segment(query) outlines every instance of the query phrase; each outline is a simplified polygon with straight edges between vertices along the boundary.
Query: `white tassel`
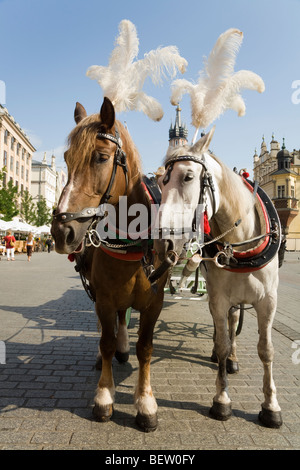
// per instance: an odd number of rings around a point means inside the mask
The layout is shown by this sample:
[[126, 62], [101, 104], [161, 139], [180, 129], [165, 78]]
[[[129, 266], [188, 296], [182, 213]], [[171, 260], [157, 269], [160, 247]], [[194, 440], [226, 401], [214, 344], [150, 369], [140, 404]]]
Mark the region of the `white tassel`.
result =
[[103, 91], [103, 94], [111, 100], [115, 107], [116, 112], [121, 112], [129, 110], [138, 110], [142, 111], [152, 119], [156, 121], [161, 119], [163, 115], [163, 111], [161, 105], [153, 98], [145, 94], [142, 90], [145, 81], [147, 77], [151, 77], [154, 84], [160, 84], [167, 75], [174, 79], [178, 69], [183, 74], [187, 65], [187, 61], [179, 55], [178, 49], [174, 46], [170, 46], [154, 50], [145, 55], [143, 60], [135, 60], [138, 54], [139, 46], [139, 42], [135, 26], [128, 20], [123, 20], [119, 26], [119, 35], [116, 41], [116, 45], [111, 55], [108, 67], [93, 65], [86, 71], [89, 78], [97, 80]]
[[242, 32], [236, 29], [231, 29], [221, 34], [209, 56], [205, 61], [204, 66], [204, 70], [200, 71], [198, 82], [195, 84], [184, 79], [175, 80], [172, 85], [171, 103], [176, 106], [180, 101], [185, 93], [190, 94], [192, 113], [192, 123], [197, 129], [202, 128], [206, 128], [215, 120], [228, 109], [234, 109], [240, 117], [245, 114], [246, 107], [240, 92], [243, 88], [255, 90], [261, 93], [265, 88], [264, 83], [260, 76], [250, 71], [244, 70], [234, 73], [234, 67], [236, 55], [241, 45], [243, 37]]

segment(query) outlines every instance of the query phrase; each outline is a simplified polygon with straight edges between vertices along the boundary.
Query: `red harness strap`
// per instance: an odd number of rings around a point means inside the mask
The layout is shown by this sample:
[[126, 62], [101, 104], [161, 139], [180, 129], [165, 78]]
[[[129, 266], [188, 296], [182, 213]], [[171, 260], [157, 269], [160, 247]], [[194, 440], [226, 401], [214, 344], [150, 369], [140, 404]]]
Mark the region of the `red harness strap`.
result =
[[[264, 241], [263, 243], [262, 243], [257, 247], [252, 250], [251, 250], [244, 252], [240, 252], [234, 251], [233, 253], [236, 258], [249, 258], [257, 255], [261, 253], [269, 243], [269, 236], [267, 236]], [[258, 194], [256, 194], [256, 196], [259, 202], [260, 206], [262, 210], [266, 225], [266, 232], [269, 233], [270, 229], [269, 221], [267, 212], [265, 206], [263, 202]], [[243, 177], [243, 180], [248, 189], [252, 192], [253, 192], [253, 188]]]
[[[251, 250], [240, 252], [233, 250], [233, 256], [238, 259], [244, 259], [251, 258], [260, 254], [267, 246], [269, 242], [269, 234], [262, 243], [257, 247]], [[258, 194], [255, 195], [258, 200], [265, 220], [266, 228], [266, 233], [270, 232], [270, 227], [269, 220], [265, 205]], [[258, 267], [253, 267], [229, 268], [225, 267], [224, 269], [228, 271], [239, 273], [245, 273], [249, 272], [256, 271], [262, 268], [263, 266]], [[243, 181], [249, 190], [253, 193], [253, 187], [248, 183], [243, 176]]]

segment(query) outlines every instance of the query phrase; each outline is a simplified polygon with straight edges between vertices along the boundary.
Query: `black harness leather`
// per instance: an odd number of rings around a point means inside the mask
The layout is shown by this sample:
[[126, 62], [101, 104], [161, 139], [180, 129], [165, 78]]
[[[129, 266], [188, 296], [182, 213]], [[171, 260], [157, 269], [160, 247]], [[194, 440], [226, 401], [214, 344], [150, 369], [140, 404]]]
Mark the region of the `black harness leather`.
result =
[[[219, 262], [223, 262], [227, 267], [223, 268], [231, 271], [242, 272], [250, 272], [260, 269], [268, 264], [277, 254], [283, 242], [281, 238], [281, 226], [278, 214], [273, 203], [265, 191], [254, 182], [247, 180], [246, 181], [260, 197], [265, 207], [270, 229], [270, 233], [266, 234], [269, 238], [268, 242], [264, 249], [256, 254], [248, 256], [250, 257], [239, 258], [237, 253], [235, 254], [233, 249], [231, 256], [225, 257]], [[217, 241], [211, 244], [205, 245], [203, 249], [205, 256], [214, 257], [220, 250], [220, 245], [223, 250], [228, 244]], [[230, 247], [240, 246], [247, 243], [247, 241], [241, 243], [231, 244]], [[206, 242], [209, 242], [210, 237], [214, 237], [210, 235], [206, 235]]]

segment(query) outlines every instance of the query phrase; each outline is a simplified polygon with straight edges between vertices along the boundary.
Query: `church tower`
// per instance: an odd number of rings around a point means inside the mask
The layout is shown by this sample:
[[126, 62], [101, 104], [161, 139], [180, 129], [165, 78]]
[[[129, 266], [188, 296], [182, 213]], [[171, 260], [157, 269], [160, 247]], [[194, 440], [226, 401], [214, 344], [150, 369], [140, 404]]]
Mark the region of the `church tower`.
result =
[[169, 131], [169, 145], [175, 147], [184, 145], [188, 143], [187, 136], [188, 138], [188, 132], [187, 128], [185, 124], [183, 126], [181, 123], [181, 109], [178, 104], [176, 110], [176, 118], [174, 126], [172, 126], [172, 122]]

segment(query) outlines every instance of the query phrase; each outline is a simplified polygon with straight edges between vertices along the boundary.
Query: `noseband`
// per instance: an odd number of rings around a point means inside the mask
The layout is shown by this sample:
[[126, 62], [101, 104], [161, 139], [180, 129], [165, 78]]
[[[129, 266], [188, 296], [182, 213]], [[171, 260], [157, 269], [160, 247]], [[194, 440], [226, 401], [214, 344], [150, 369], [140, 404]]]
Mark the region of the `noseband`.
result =
[[64, 223], [79, 219], [89, 219], [95, 216], [100, 217], [104, 215], [102, 205], [107, 203], [112, 196], [110, 193], [115, 179], [117, 168], [118, 166], [122, 167], [124, 173], [126, 185], [125, 192], [126, 195], [128, 184], [128, 170], [125, 152], [122, 149], [122, 141], [116, 128], [115, 130], [115, 136], [111, 134], [104, 133], [98, 132], [96, 138], [99, 139], [105, 139], [110, 141], [116, 144], [116, 150], [114, 156], [113, 168], [108, 186], [104, 194], [101, 199], [98, 207], [90, 207], [82, 209], [80, 212], [61, 212], [56, 214], [54, 210], [53, 216], [53, 220]]

